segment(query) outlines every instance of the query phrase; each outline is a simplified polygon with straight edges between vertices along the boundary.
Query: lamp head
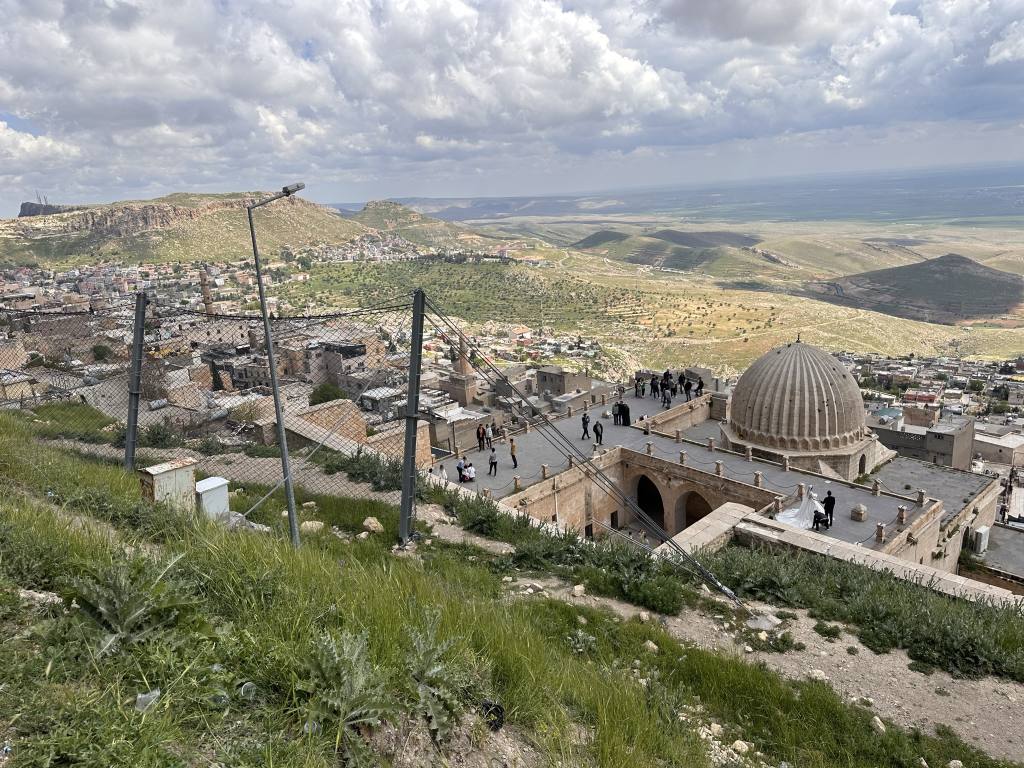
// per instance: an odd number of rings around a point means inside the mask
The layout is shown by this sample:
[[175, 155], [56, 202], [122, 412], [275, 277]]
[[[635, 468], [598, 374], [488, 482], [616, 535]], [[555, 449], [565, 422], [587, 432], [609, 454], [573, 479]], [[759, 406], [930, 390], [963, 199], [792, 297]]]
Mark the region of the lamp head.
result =
[[293, 184], [285, 186], [281, 189], [284, 195], [289, 196], [305, 188], [305, 184], [301, 182], [298, 182]]

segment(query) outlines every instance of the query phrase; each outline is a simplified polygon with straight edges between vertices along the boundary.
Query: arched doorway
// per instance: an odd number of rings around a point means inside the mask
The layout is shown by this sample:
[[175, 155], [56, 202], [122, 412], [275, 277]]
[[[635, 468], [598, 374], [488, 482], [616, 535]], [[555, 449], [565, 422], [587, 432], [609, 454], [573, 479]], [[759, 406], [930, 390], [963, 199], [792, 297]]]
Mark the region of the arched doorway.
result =
[[866, 454], [862, 454], [859, 459], [858, 472], [858, 476], [863, 476], [866, 472], [867, 463]]
[[654, 523], [663, 529], [665, 523], [664, 506], [661, 494], [654, 482], [649, 479], [645, 474], [638, 479], [636, 497], [638, 506]]
[[704, 517], [712, 511], [712, 508], [708, 501], [697, 491], [691, 491], [681, 496], [677, 504], [677, 519], [682, 525], [683, 530], [692, 525]]

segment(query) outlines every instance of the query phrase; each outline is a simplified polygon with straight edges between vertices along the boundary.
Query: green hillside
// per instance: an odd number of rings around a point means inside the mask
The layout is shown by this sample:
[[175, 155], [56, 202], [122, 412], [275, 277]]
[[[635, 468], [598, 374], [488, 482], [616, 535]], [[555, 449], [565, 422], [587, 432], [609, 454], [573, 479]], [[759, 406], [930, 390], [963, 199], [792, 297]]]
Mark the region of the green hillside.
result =
[[1017, 314], [1024, 299], [1024, 280], [1019, 276], [983, 265], [963, 256], [951, 254], [908, 265], [867, 272], [811, 285], [810, 289], [816, 297], [848, 306], [870, 309], [900, 317], [950, 324], [971, 320]]
[[[251, 250], [245, 206], [246, 201], [263, 193], [236, 193], [205, 195], [179, 193], [151, 200], [118, 202], [62, 213], [2, 220], [0, 224], [0, 265], [58, 263], [112, 259], [122, 262], [217, 261], [242, 257]], [[283, 245], [300, 246], [315, 243], [334, 243], [347, 241], [365, 230], [361, 225], [343, 217], [333, 210], [297, 197], [280, 200], [256, 212], [261, 247], [267, 254], [276, 254]]]
[[401, 204], [390, 201], [369, 201], [363, 209], [347, 218], [363, 227], [398, 236], [413, 243], [429, 247], [468, 248], [466, 249], [485, 248], [498, 244], [500, 241], [481, 235], [466, 228], [449, 222], [431, 218]]

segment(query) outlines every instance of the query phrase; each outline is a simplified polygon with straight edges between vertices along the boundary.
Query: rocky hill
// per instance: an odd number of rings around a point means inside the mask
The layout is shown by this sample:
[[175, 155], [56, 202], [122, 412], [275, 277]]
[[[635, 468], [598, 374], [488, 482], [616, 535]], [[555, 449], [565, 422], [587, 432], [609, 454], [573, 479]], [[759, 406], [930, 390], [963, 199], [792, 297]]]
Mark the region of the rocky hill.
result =
[[485, 248], [496, 244], [500, 241], [479, 234], [456, 224], [432, 218], [399, 203], [386, 200], [368, 202], [362, 210], [349, 216], [348, 219], [368, 228], [398, 236], [416, 244], [431, 247], [467, 248], [471, 249]]
[[1024, 279], [1017, 275], [988, 267], [961, 255], [951, 253], [940, 257], [902, 266], [860, 273], [825, 282], [810, 283], [807, 288], [814, 297], [846, 306], [868, 309], [903, 318], [946, 324], [1019, 315], [1024, 303]]
[[[123, 261], [180, 261], [232, 259], [246, 254], [250, 247], [245, 204], [262, 193], [234, 193], [215, 195], [194, 195], [181, 193], [146, 201], [129, 201], [79, 207], [61, 206], [62, 210], [36, 209], [34, 204], [23, 205], [20, 217], [0, 221], [0, 264], [26, 264], [108, 258]], [[366, 230], [362, 225], [338, 215], [334, 210], [294, 196], [276, 202], [257, 212], [261, 245], [270, 254], [285, 245], [298, 246], [346, 241]]]

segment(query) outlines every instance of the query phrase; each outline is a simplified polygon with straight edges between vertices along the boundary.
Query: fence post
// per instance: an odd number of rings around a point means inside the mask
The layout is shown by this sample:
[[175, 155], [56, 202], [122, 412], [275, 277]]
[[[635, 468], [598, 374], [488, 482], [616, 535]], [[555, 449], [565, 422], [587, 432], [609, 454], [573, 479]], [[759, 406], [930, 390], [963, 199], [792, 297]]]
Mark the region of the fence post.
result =
[[129, 471], [134, 470], [138, 427], [138, 417], [141, 389], [141, 371], [144, 352], [145, 327], [145, 318], [147, 299], [144, 291], [139, 291], [136, 296], [130, 369], [128, 385], [128, 410], [126, 424], [124, 468]]
[[278, 443], [281, 453], [281, 460], [291, 542], [295, 548], [300, 544], [298, 521], [295, 503], [283, 411], [277, 373], [272, 333], [266, 300], [253, 217], [253, 206], [249, 205], [247, 209], [248, 220], [253, 248], [255, 270], [263, 324], [270, 379], [274, 401]]
[[405, 421], [405, 435], [399, 528], [400, 544], [407, 544], [412, 534], [412, 519], [415, 496], [416, 478], [416, 448], [421, 370], [424, 314], [425, 310], [425, 295], [422, 289], [416, 289], [413, 294], [410, 364]]

